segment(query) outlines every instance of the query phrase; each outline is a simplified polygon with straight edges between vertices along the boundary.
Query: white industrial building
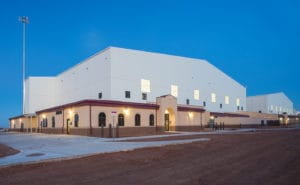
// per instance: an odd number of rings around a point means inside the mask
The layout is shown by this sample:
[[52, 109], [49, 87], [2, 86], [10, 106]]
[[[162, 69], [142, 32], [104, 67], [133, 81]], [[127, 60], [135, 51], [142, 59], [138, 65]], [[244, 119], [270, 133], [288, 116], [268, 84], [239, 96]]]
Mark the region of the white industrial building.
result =
[[253, 112], [257, 112], [275, 114], [281, 114], [285, 113], [290, 114], [294, 114], [293, 104], [291, 100], [282, 92], [278, 93], [275, 93], [262, 95], [252, 96], [247, 97], [247, 103], [246, 101], [247, 106], [247, 110]]
[[[26, 81], [25, 104], [25, 114], [31, 113], [35, 113], [36, 111], [85, 99], [106, 100], [112, 100], [142, 103], [155, 102], [157, 97], [168, 94], [177, 97], [178, 104], [187, 104], [200, 106], [204, 106], [206, 110], [217, 112], [228, 112], [245, 111], [246, 107], [246, 88], [205, 60], [196, 59], [149, 52], [113, 47], [108, 47], [67, 70], [53, 77], [29, 77]], [[283, 113], [283, 107], [287, 112], [292, 106], [285, 107], [281, 104], [270, 103], [270, 105], [281, 107]], [[261, 110], [268, 112], [268, 106]], [[288, 100], [278, 103], [284, 103]]]
[[100, 137], [120, 137], [158, 134], [167, 131], [199, 131], [205, 128], [214, 128], [221, 125], [232, 128], [265, 126], [264, 125], [276, 126], [299, 123], [300, 116], [288, 115], [293, 113], [293, 103], [282, 93], [278, 93], [246, 98], [246, 88], [205, 60], [196, 59], [114, 47], [108, 47], [56, 76], [50, 77], [30, 77], [26, 79], [25, 98], [24, 102], [25, 110], [24, 114], [10, 118], [10, 129], [14, 131], [29, 131], [47, 133], [84, 135]]

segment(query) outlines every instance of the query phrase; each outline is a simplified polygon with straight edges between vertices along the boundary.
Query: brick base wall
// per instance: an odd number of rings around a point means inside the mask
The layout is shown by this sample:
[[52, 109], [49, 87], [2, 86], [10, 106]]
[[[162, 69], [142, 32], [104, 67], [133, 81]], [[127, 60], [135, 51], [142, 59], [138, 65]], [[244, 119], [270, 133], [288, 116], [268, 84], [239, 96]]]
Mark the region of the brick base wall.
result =
[[62, 128], [39, 128], [36, 130], [40, 133], [57, 134], [62, 134]]
[[[164, 134], [164, 128], [162, 127], [119, 127], [118, 129], [114, 128], [115, 129], [110, 129], [106, 127], [107, 128], [91, 128], [93, 129], [87, 128], [70, 128], [69, 133], [71, 135], [81, 135], [85, 136], [104, 137], [109, 137], [116, 136], [120, 137], [139, 136], [160, 134]], [[58, 128], [38, 128], [37, 131], [38, 133], [57, 134], [67, 134], [67, 130], [66, 129]], [[10, 129], [10, 131], [15, 131], [20, 132], [20, 129]]]
[[170, 130], [179, 131], [185, 131], [190, 132], [203, 131], [204, 127], [201, 128], [201, 126], [170, 126]]

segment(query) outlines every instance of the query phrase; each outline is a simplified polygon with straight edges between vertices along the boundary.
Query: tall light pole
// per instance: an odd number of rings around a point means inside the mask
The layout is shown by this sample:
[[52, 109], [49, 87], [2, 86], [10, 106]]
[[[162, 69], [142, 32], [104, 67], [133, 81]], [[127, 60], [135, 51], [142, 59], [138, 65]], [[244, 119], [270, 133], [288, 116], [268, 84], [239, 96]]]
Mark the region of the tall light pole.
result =
[[19, 20], [23, 25], [23, 41], [22, 62], [22, 71], [23, 75], [22, 73], [23, 89], [23, 101], [22, 106], [23, 104], [22, 113], [25, 114], [25, 76], [26, 76], [25, 72], [26, 62], [25, 64], [26, 60], [26, 54], [25, 56], [26, 47], [26, 24], [30, 23], [29, 22], [29, 20], [27, 16], [22, 16], [18, 18], [20, 19]]

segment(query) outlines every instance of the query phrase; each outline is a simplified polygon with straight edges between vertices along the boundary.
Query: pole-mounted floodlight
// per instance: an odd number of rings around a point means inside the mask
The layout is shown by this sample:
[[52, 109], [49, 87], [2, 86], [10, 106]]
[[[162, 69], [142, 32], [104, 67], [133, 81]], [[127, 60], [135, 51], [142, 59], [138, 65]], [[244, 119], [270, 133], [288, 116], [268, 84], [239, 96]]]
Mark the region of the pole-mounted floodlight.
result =
[[26, 68], [25, 63], [26, 60], [25, 49], [26, 44], [25, 46], [26, 39], [25, 38], [26, 34], [25, 36], [26, 30], [26, 24], [30, 23], [29, 22], [29, 20], [27, 16], [21, 16], [20, 18], [19, 16], [19, 20], [23, 25], [23, 43], [22, 60], [22, 70], [23, 76], [22, 80], [23, 86], [23, 109], [22, 111], [24, 115], [25, 113], [25, 74], [26, 76], [25, 71], [25, 66]]

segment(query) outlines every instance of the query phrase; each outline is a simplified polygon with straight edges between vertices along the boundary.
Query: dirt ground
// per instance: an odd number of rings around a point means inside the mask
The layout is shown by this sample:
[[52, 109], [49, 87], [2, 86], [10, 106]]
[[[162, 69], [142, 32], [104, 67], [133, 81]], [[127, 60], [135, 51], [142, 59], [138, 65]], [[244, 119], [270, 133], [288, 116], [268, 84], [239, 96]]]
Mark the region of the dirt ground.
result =
[[0, 143], [0, 157], [4, 157], [6, 156], [15, 154], [19, 152], [19, 151], [5, 145]]
[[231, 135], [205, 135], [212, 140], [204, 142], [197, 142], [189, 144], [175, 145], [157, 148], [138, 149], [133, 151], [103, 154], [77, 159], [35, 164], [14, 166], [0, 169], [0, 184], [36, 184], [40, 185], [45, 184], [99, 184], [103, 185], [110, 184], [132, 184], [134, 185], [161, 184], [215, 185], [295, 185], [300, 183], [300, 130], [292, 130], [290, 131], [283, 131], [255, 133], [247, 133]]

